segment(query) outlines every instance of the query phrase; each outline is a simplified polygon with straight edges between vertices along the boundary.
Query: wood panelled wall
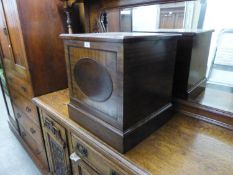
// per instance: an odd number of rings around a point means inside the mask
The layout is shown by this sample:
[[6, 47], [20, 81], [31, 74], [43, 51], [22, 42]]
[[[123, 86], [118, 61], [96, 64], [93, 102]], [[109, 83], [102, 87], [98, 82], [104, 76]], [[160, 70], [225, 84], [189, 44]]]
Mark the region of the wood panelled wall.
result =
[[56, 90], [62, 89], [67, 87], [67, 79], [65, 62], [64, 55], [63, 42], [59, 38], [59, 34], [66, 32], [64, 28], [65, 15], [63, 9], [63, 5], [62, 1], [58, 0], [42, 0], [38, 1], [26, 0], [17, 0], [20, 19], [24, 40], [25, 45], [27, 52], [27, 57], [31, 75], [32, 85], [34, 90], [35, 96], [37, 96]]

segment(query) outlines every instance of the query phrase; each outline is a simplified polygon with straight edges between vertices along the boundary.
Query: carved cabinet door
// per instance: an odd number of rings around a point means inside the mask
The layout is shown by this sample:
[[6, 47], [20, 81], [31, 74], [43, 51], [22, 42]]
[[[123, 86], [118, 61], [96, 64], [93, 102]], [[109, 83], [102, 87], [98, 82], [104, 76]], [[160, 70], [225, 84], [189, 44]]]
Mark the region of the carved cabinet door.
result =
[[49, 164], [50, 172], [54, 175], [70, 175], [71, 173], [69, 160], [68, 149], [68, 143], [66, 137], [66, 130], [52, 119], [45, 113], [41, 111], [42, 125], [43, 129], [44, 137]]

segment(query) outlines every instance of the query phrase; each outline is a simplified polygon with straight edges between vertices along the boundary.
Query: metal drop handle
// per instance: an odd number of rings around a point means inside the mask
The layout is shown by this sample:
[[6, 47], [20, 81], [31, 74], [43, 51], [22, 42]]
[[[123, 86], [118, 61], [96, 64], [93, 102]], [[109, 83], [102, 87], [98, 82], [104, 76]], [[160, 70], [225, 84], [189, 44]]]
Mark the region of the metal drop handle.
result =
[[4, 35], [8, 36], [8, 31], [6, 27], [4, 27], [3, 30]]
[[31, 112], [31, 107], [30, 109], [27, 105], [26, 110], [27, 112]]
[[23, 86], [21, 86], [21, 88], [23, 92], [27, 92], [27, 89]]
[[21, 114], [19, 113], [17, 113], [17, 119], [21, 118]]
[[75, 162], [80, 162], [81, 160], [81, 159], [76, 153], [75, 151], [74, 154], [73, 152], [70, 156], [70, 159]]
[[32, 128], [30, 128], [30, 132], [33, 134], [37, 133], [36, 132], [36, 130]]

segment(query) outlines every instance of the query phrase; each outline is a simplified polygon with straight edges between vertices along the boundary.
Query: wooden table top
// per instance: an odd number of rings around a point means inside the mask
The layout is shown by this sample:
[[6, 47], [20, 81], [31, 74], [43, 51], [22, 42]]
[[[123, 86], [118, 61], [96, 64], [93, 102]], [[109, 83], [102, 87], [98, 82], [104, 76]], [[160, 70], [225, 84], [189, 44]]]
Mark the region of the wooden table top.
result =
[[[152, 174], [159, 175], [233, 175], [233, 131], [228, 130], [181, 114], [175, 114], [171, 120], [127, 153], [123, 155], [119, 153], [118, 154], [123, 157], [149, 172]], [[68, 115], [67, 105], [69, 102], [68, 90], [66, 89], [42, 96], [33, 100], [38, 104], [39, 103], [42, 108], [53, 111], [53, 112], [61, 117], [64, 122], [71, 123], [79, 128], [82, 127], [71, 120]], [[94, 136], [90, 133], [94, 137]]]

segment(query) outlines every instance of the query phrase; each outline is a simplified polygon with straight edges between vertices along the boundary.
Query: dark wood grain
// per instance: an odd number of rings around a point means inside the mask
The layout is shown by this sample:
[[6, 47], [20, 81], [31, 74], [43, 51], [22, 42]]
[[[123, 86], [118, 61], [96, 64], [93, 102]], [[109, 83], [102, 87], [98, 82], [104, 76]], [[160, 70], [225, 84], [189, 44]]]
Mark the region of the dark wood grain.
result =
[[[69, 79], [69, 85], [71, 100], [69, 107], [71, 118], [98, 135], [107, 142], [122, 152], [126, 151], [148, 135], [155, 129], [164, 123], [169, 116], [172, 107], [171, 102], [172, 89], [177, 40], [180, 35], [158, 34], [132, 33], [104, 33], [102, 34], [61, 35], [65, 42], [67, 63]], [[90, 48], [83, 47], [89, 41]], [[86, 64], [80, 67], [84, 62]]]
[[63, 3], [58, 0], [49, 1], [49, 2], [45, 0], [40, 2], [28, 0], [17, 0], [18, 7], [21, 25], [25, 44], [26, 48], [27, 58], [30, 69], [32, 84], [34, 90], [35, 96], [41, 95], [46, 93], [67, 87], [67, 81], [65, 65], [64, 52], [62, 42], [58, 37], [60, 33], [64, 32], [63, 21]]
[[206, 80], [206, 74], [209, 51], [211, 39], [212, 34], [213, 30], [184, 30], [170, 29], [166, 30], [160, 29], [154, 32], [171, 33], [182, 34], [182, 37], [178, 40], [177, 49], [174, 80], [173, 91], [173, 97], [179, 98], [188, 99], [189, 96], [194, 96], [200, 93], [204, 88]]

